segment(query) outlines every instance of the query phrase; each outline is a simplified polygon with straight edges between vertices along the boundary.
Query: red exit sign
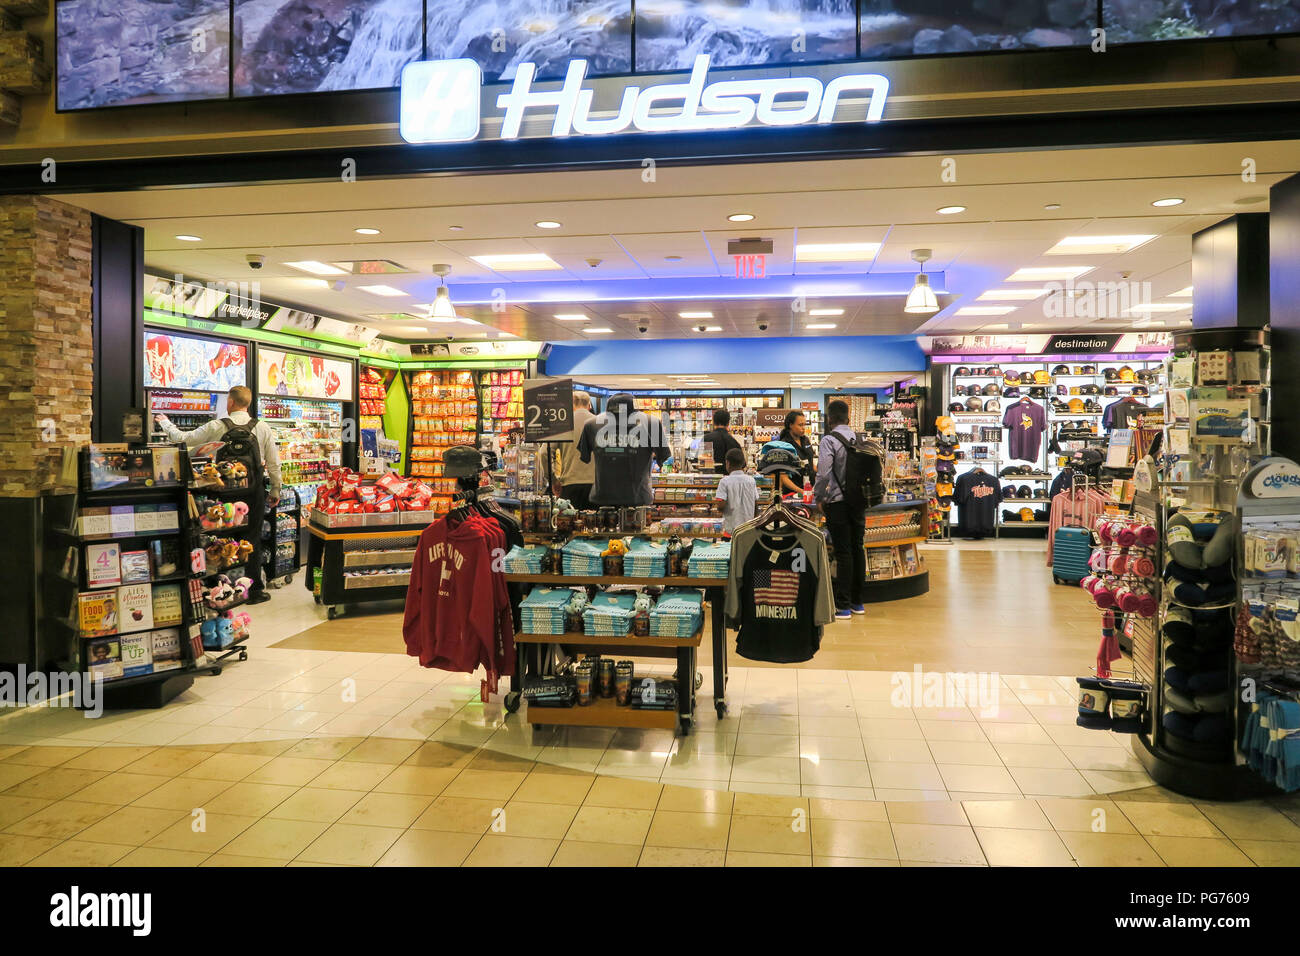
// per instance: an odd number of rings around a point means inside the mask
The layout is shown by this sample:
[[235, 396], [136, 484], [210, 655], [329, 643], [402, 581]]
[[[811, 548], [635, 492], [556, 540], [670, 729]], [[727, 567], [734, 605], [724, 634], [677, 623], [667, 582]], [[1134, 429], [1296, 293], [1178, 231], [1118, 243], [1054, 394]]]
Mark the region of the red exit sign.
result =
[[766, 256], [762, 254], [733, 255], [735, 270], [735, 277], [748, 279], [757, 278], [764, 278], [766, 274]]

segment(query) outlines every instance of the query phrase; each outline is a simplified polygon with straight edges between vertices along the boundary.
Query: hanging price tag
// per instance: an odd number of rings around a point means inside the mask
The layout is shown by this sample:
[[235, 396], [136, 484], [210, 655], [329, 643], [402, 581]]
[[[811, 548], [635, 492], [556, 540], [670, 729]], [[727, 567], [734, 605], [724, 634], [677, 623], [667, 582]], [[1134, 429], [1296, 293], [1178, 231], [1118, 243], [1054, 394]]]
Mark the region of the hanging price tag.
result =
[[524, 440], [529, 442], [574, 440], [573, 389], [572, 379], [526, 380], [523, 387], [524, 395]]

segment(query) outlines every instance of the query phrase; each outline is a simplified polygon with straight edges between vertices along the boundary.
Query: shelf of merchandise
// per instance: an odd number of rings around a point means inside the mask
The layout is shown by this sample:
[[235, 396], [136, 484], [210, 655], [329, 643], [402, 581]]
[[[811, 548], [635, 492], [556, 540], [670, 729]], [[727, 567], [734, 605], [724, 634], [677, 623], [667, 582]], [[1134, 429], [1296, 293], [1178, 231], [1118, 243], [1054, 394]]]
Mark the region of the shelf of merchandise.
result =
[[374, 429], [380, 436], [384, 434], [383, 417], [386, 411], [385, 372], [373, 367], [361, 366], [358, 378], [358, 417], [360, 429]]
[[[279, 395], [265, 395], [258, 398], [259, 418], [271, 427], [280, 453], [281, 481], [282, 491], [292, 488], [297, 495], [300, 519], [306, 519], [302, 510], [314, 501], [316, 489], [325, 480], [329, 470], [342, 463], [342, 407], [341, 402]], [[278, 508], [288, 507], [290, 495], [282, 495]]]
[[463, 444], [478, 445], [480, 407], [473, 371], [440, 369], [413, 372], [409, 384], [411, 425], [408, 475], [425, 480], [436, 492], [430, 508], [439, 513], [447, 511], [457, 487], [454, 479], [443, 478], [442, 455], [447, 448]]
[[617, 705], [613, 699], [594, 698], [589, 706], [557, 707], [535, 707], [526, 705], [526, 720], [536, 727], [551, 726], [614, 727], [630, 729], [653, 729], [678, 730], [680, 718], [678, 712], [671, 710], [649, 710]]
[[561, 634], [529, 634], [519, 633], [515, 635], [515, 643], [549, 644], [556, 643], [589, 647], [595, 649], [626, 649], [632, 646], [676, 649], [684, 647], [699, 647], [702, 641], [703, 629], [691, 637], [685, 638], [627, 635], [622, 636], [590, 635], [583, 632], [569, 632]]
[[[177, 565], [184, 569], [190, 547], [185, 543], [195, 531], [188, 514], [189, 487], [184, 482], [171, 485], [129, 485], [98, 489], [89, 488], [90, 449], [81, 449], [78, 454], [80, 468], [78, 490], [71, 503], [70, 527], [55, 529], [71, 543], [67, 548], [76, 550], [78, 572], [74, 575], [50, 569], [49, 576], [62, 585], [63, 593], [70, 589], [71, 616], [53, 612], [45, 618], [70, 633], [73, 641], [73, 667], [84, 672], [89, 668], [88, 647], [92, 642], [176, 630], [181, 666], [147, 673], [105, 679], [102, 684], [104, 709], [158, 708], [190, 687], [196, 675], [220, 673], [221, 663], [209, 660], [198, 638], [198, 621], [194, 616], [191, 591], [196, 575], [185, 570], [155, 577], [152, 573], [149, 581], [91, 585], [86, 574], [86, 546], [116, 544], [140, 542], [163, 538], [177, 540]], [[80, 594], [108, 595], [111, 589], [149, 585], [152, 603], [155, 586], [178, 584], [180, 618], [170, 622], [151, 621], [149, 627], [116, 628], [109, 634], [83, 632], [80, 625]], [[78, 530], [86, 507], [175, 504], [178, 526], [175, 530], [139, 532], [127, 535], [81, 535]], [[188, 453], [183, 445], [178, 445], [178, 471], [182, 476], [190, 472]]]
[[515, 369], [484, 371], [479, 374], [478, 388], [479, 430], [481, 435], [503, 436], [508, 431], [523, 427], [523, 394], [524, 368]]
[[[336, 617], [340, 608], [361, 603], [405, 598], [419, 536], [428, 526], [427, 519], [403, 525], [326, 529], [312, 523], [308, 525], [308, 543], [303, 567], [305, 587], [313, 593], [316, 602], [325, 606], [328, 620]], [[349, 585], [349, 578], [382, 576], [348, 574], [360, 570], [381, 567], [393, 569], [388, 580], [371, 585]], [[396, 552], [391, 559], [381, 563], [372, 555], [385, 550]], [[404, 573], [405, 579], [396, 579]]]

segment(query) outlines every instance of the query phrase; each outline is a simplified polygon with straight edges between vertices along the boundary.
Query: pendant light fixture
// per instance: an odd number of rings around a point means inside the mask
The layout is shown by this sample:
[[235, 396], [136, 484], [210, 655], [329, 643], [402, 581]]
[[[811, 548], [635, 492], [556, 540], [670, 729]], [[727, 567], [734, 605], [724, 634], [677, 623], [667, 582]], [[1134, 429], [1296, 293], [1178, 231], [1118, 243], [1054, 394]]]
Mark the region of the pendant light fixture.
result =
[[431, 271], [441, 279], [441, 283], [436, 292], [430, 313], [430, 318], [437, 320], [450, 321], [455, 321], [457, 316], [445, 283], [445, 278], [451, 271], [450, 265], [444, 264], [434, 264]]
[[940, 310], [936, 297], [929, 283], [929, 278], [924, 272], [924, 264], [931, 256], [931, 249], [915, 249], [911, 251], [911, 258], [920, 264], [921, 271], [916, 276], [913, 287], [907, 297], [904, 312], [912, 314], [932, 314]]

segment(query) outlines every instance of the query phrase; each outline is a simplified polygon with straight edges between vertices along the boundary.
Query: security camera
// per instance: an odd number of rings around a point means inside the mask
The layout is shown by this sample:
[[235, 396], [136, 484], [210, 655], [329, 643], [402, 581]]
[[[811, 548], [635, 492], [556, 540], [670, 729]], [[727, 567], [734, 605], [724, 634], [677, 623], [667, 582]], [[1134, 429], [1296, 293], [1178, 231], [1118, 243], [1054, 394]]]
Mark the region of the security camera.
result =
[[767, 331], [769, 327], [769, 323], [767, 319], [761, 318], [757, 321], [757, 327], [758, 331], [763, 332]]
[[603, 261], [602, 259], [594, 257], [590, 257], [585, 260], [589, 266], [594, 269], [601, 265]]
[[649, 330], [649, 326], [645, 323], [641, 323], [637, 325], [637, 329], [638, 333], [642, 334], [646, 334]]
[[263, 266], [265, 262], [265, 256], [261, 254], [246, 254], [246, 260], [250, 268], [254, 270], [260, 270]]
[[706, 332], [708, 327], [702, 324], [695, 327], [695, 331], [702, 333]]
[[455, 340], [455, 336], [452, 334], [446, 334], [445, 338], [447, 342], [451, 342]]

